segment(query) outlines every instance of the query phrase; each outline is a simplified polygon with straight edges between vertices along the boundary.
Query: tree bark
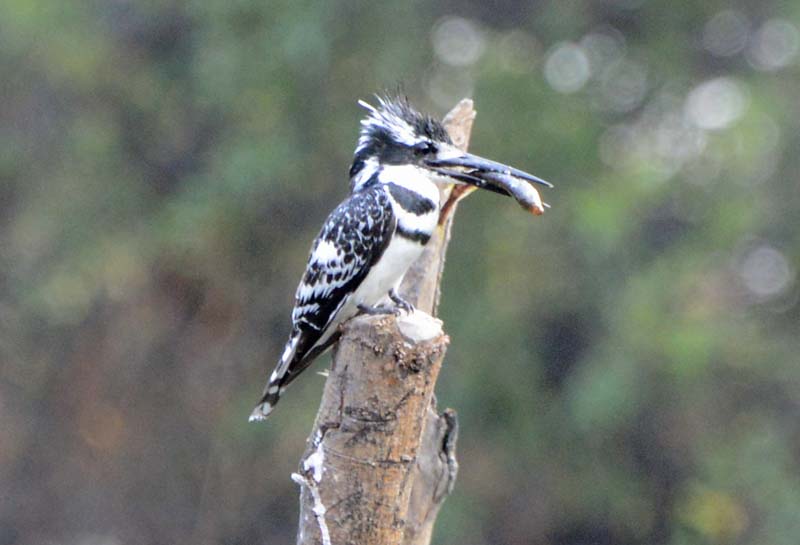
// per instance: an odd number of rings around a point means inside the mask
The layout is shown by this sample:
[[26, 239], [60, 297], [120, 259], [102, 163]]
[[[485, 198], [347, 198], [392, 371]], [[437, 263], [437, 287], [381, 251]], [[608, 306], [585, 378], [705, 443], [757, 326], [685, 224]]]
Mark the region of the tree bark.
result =
[[[360, 316], [346, 323], [336, 349], [317, 417], [297, 473], [292, 476], [301, 487], [298, 545], [428, 545], [440, 505], [451, 491], [457, 474], [455, 447], [458, 427], [456, 413], [450, 409], [437, 413], [434, 389], [448, 341], [436, 316], [444, 260], [456, 203], [468, 193], [461, 185], [442, 190], [442, 214], [436, 231], [421, 256], [408, 272], [399, 292], [418, 309], [410, 316]], [[475, 114], [471, 100], [463, 99], [445, 118], [445, 124], [455, 144], [466, 150]]]

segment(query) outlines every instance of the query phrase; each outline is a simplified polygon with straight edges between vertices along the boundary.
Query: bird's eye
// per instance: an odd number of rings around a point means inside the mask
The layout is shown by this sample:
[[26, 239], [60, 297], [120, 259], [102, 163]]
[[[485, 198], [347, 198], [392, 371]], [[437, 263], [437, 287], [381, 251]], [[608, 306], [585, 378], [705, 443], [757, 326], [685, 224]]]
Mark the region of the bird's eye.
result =
[[414, 146], [414, 153], [419, 156], [422, 156], [436, 153], [436, 147], [433, 143], [428, 141], [429, 142], [420, 142]]

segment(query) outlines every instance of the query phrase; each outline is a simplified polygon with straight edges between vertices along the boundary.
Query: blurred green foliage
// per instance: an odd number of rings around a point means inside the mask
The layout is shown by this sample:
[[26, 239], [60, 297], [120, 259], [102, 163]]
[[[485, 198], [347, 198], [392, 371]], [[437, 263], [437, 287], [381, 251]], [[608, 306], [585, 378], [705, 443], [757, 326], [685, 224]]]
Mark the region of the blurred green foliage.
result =
[[483, 2], [87, 1], [6, 0], [0, 4], [0, 491], [0, 544], [292, 543], [298, 494], [290, 479], [315, 413], [323, 379], [310, 373], [293, 388], [268, 425], [246, 425], [246, 417], [286, 337], [292, 297], [312, 239], [326, 215], [348, 192], [346, 175], [358, 128], [357, 99], [402, 82], [415, 104], [441, 115], [463, 96], [473, 96], [478, 112], [471, 149], [550, 179], [557, 187], [543, 196], [553, 207], [543, 218], [531, 218], [510, 201], [484, 193], [461, 205], [446, 266], [442, 312], [452, 342], [439, 384], [439, 404], [458, 408], [462, 425], [459, 482], [441, 514], [434, 542], [441, 544], [795, 544], [800, 533], [800, 304], [796, 274], [800, 257], [800, 66], [800, 2], [675, 2], [631, 0], [487, 3]]

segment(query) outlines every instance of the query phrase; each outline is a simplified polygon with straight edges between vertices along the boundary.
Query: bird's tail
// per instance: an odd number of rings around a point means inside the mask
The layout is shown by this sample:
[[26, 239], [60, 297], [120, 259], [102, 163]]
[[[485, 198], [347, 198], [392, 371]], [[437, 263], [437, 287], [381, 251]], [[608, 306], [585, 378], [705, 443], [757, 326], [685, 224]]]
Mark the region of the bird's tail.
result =
[[290, 337], [285, 346], [284, 351], [264, 390], [262, 397], [252, 412], [249, 418], [249, 422], [265, 420], [279, 400], [286, 386], [286, 382], [287, 374], [297, 354], [300, 341], [303, 334], [300, 329], [294, 329]]

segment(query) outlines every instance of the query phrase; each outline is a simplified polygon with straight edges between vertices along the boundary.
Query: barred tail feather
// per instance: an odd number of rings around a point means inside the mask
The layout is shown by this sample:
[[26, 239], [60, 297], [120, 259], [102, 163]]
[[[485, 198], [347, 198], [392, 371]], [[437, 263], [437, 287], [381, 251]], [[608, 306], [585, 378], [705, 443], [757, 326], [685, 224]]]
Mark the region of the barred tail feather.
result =
[[262, 397], [262, 401], [254, 408], [248, 420], [250, 422], [256, 422], [266, 420], [280, 397], [280, 392], [273, 394], [266, 394]]
[[301, 326], [293, 329], [283, 353], [264, 390], [262, 398], [250, 415], [249, 422], [265, 420], [275, 406], [288, 385], [293, 381], [320, 355], [333, 345], [339, 337], [339, 332], [335, 330], [331, 333], [321, 336], [320, 332], [312, 329], [306, 329]]
[[294, 329], [284, 349], [284, 351], [264, 390], [262, 397], [252, 412], [249, 418], [249, 422], [265, 420], [277, 403], [285, 387], [283, 383], [294, 359], [297, 354], [298, 345], [303, 334], [301, 330]]

